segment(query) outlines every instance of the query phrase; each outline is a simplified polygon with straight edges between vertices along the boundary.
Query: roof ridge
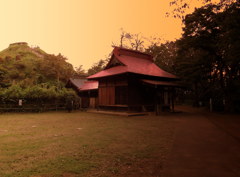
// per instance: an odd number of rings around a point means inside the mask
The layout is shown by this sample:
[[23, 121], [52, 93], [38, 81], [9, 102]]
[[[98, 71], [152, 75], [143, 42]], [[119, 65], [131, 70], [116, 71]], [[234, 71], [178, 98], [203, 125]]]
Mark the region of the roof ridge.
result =
[[121, 47], [115, 47], [113, 51], [113, 55], [114, 54], [117, 56], [123, 55], [130, 56], [142, 59], [146, 59], [152, 61], [153, 63], [153, 57], [149, 54], [139, 51], [131, 49], [129, 49]]

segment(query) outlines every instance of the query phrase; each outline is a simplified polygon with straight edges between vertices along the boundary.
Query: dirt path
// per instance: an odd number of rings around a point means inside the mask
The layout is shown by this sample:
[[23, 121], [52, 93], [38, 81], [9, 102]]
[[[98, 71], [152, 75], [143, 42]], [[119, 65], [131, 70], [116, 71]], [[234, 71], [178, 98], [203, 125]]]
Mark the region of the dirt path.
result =
[[[177, 130], [173, 146], [171, 152], [167, 161], [164, 166], [162, 177], [236, 177], [240, 176], [240, 142], [230, 134], [224, 130], [223, 126], [217, 126], [214, 122], [209, 119], [208, 115], [190, 112], [190, 113], [179, 114], [177, 125]], [[239, 127], [240, 132], [240, 124]]]

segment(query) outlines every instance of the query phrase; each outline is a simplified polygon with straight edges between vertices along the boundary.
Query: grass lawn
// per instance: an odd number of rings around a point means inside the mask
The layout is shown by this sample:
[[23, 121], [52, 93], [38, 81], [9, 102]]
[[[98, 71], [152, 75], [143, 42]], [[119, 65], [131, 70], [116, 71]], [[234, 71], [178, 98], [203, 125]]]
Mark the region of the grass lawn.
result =
[[129, 176], [134, 177], [160, 176], [163, 163], [172, 144], [174, 133], [174, 120], [173, 115], [161, 116], [146, 116], [128, 117], [105, 115], [82, 112], [64, 113], [66, 112], [50, 112], [48, 113], [0, 114], [0, 177], [7, 177], [66, 177], [87, 176], [111, 177], [118, 176], [125, 177]]

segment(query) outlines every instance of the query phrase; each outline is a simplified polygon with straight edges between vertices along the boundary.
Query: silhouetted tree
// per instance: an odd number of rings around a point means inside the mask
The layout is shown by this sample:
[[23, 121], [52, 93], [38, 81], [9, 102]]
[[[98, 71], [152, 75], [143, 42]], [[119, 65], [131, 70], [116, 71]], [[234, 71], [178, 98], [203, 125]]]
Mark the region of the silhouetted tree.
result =
[[178, 56], [176, 62], [176, 67], [178, 74], [182, 76], [195, 93], [195, 99], [197, 103], [200, 100], [207, 100], [212, 97], [216, 108], [231, 111], [239, 109], [239, 104], [235, 104], [240, 100], [239, 88], [240, 76], [240, 18], [239, 14], [240, 12], [240, 5], [238, 1], [227, 6], [220, 4], [216, 5], [210, 4], [197, 9], [191, 14], [187, 15], [184, 21], [185, 24], [183, 36], [178, 43]]
[[78, 66], [80, 67], [75, 67], [76, 75], [81, 76], [86, 76], [86, 73], [84, 69], [83, 70], [83, 65]]
[[121, 30], [120, 39], [119, 43], [113, 42], [112, 45], [115, 46], [119, 46], [125, 48], [136, 50], [142, 51], [146, 48], [144, 48], [144, 43], [145, 37], [143, 37], [140, 33], [136, 34], [134, 34], [127, 32], [122, 29]]
[[238, 1], [236, 0], [202, 0], [191, 1], [185, 0], [171, 0], [169, 3], [170, 6], [172, 10], [166, 13], [167, 16], [171, 16], [175, 18], [179, 18], [184, 19], [187, 14], [186, 11], [188, 9], [193, 5], [195, 5], [196, 1], [201, 2], [203, 6], [210, 5], [217, 5], [223, 9], [227, 8], [232, 4]]
[[96, 63], [93, 64], [91, 68], [89, 68], [87, 73], [88, 75], [92, 75], [104, 69], [105, 66], [107, 62], [107, 60], [104, 60], [102, 59], [100, 60]]
[[166, 43], [158, 45], [157, 44], [153, 44], [146, 49], [146, 52], [152, 55], [155, 63], [161, 68], [167, 71], [172, 73], [176, 73], [175, 64], [175, 62], [177, 54], [177, 49], [176, 42], [166, 42]]

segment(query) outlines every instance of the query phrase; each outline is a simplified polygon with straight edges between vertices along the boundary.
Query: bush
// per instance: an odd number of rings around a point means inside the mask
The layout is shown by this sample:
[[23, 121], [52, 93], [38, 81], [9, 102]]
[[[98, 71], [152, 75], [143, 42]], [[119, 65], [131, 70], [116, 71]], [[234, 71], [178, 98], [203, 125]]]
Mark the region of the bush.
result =
[[36, 85], [24, 88], [19, 85], [13, 85], [8, 88], [1, 88], [0, 91], [0, 101], [2, 104], [9, 103], [17, 103], [19, 99], [22, 99], [28, 102], [33, 103], [39, 104], [50, 103], [56, 103], [60, 102], [62, 103], [66, 101], [67, 97], [72, 97], [70, 98], [76, 99], [78, 98], [77, 94], [72, 90], [61, 86], [58, 86], [46, 84], [38, 84], [40, 85]]

